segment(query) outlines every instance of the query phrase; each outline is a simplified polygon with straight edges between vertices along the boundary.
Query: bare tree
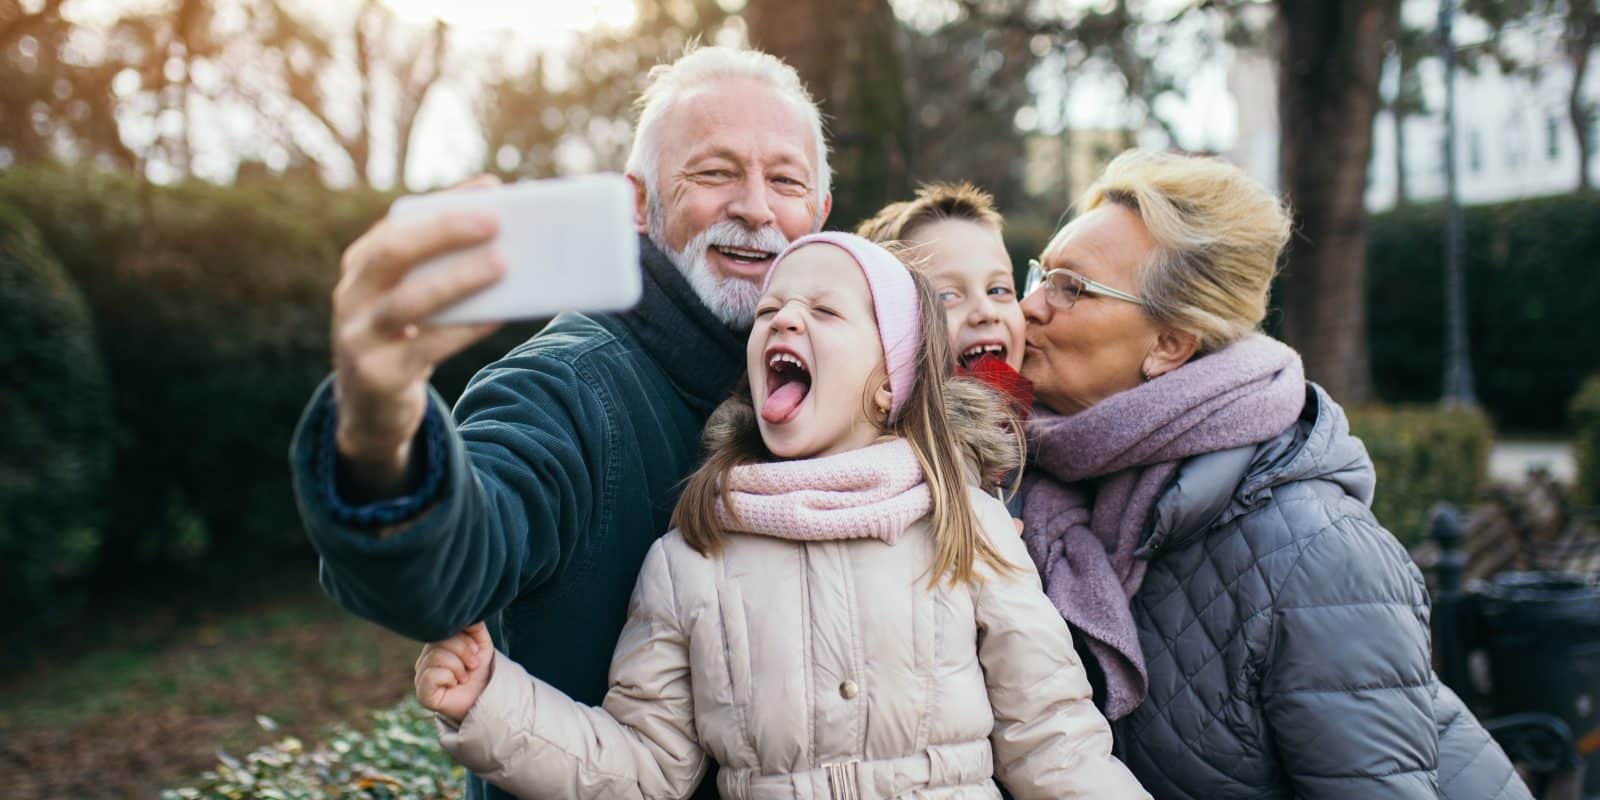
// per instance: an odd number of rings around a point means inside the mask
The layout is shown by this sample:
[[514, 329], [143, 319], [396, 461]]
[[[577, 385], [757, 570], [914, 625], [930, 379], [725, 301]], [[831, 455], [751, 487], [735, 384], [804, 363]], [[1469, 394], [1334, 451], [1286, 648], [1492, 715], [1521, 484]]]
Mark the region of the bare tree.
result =
[[120, 67], [85, 61], [69, 47], [76, 28], [60, 14], [65, 0], [44, 0], [33, 8], [17, 0], [0, 0], [0, 153], [6, 162], [23, 162], [58, 157], [74, 157], [101, 161], [108, 166], [131, 168], [137, 163], [137, 155], [122, 141], [116, 120], [112, 81]]
[[1589, 167], [1594, 142], [1591, 138], [1589, 129], [1595, 122], [1596, 111], [1593, 104], [1585, 100], [1582, 92], [1591, 55], [1600, 43], [1600, 8], [1594, 0], [1568, 0], [1566, 11], [1563, 17], [1562, 48], [1572, 73], [1567, 102], [1569, 119], [1576, 137], [1579, 156], [1578, 169], [1578, 190], [1587, 194], [1593, 190]]
[[1406, 138], [1406, 123], [1408, 118], [1428, 112], [1428, 107], [1422, 91], [1417, 68], [1421, 61], [1432, 56], [1434, 45], [1430, 31], [1399, 24], [1395, 35], [1387, 49], [1394, 59], [1396, 71], [1394, 95], [1384, 99], [1384, 109], [1390, 112], [1394, 127], [1394, 165], [1396, 177], [1396, 206], [1405, 206], [1410, 203], [1409, 178]]
[[[370, 187], [374, 181], [376, 143], [385, 128], [394, 135], [395, 144], [388, 167], [397, 185], [404, 185], [415, 124], [429, 92], [445, 75], [449, 56], [449, 29], [441, 20], [422, 33], [405, 30], [392, 11], [375, 0], [363, 0], [345, 42], [290, 12], [279, 0], [270, 0], [266, 9], [267, 26], [264, 41], [274, 56], [285, 90], [294, 103], [319, 124], [347, 158], [358, 183]], [[353, 73], [356, 95], [352, 98], [330, 89], [329, 74]], [[347, 44], [354, 64], [344, 61], [340, 45]], [[387, 89], [393, 92], [391, 102], [386, 103], [378, 96]]]

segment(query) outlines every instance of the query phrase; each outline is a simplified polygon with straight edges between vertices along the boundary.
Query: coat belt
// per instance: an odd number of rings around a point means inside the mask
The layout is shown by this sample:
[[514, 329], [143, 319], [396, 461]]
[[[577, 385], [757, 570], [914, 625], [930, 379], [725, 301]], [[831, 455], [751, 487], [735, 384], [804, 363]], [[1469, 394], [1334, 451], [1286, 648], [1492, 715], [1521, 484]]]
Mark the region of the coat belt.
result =
[[986, 739], [965, 743], [933, 746], [920, 753], [898, 758], [866, 760], [851, 759], [827, 763], [815, 769], [785, 774], [757, 774], [751, 769], [724, 769], [719, 772], [719, 791], [726, 800], [887, 800], [918, 789], [988, 784], [993, 774], [992, 746]]

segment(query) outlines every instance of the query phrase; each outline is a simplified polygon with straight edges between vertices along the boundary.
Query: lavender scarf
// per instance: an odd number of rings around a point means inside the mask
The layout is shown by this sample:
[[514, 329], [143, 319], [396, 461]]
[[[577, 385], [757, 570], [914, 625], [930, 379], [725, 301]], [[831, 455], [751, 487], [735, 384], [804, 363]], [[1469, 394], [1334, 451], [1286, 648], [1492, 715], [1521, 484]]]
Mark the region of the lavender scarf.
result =
[[1184, 458], [1262, 442], [1281, 434], [1297, 420], [1305, 400], [1305, 380], [1299, 354], [1276, 340], [1256, 334], [1141, 385], [1112, 396], [1073, 416], [1060, 416], [1041, 409], [1028, 424], [1030, 461], [1024, 484], [1024, 538], [1053, 604], [1078, 632], [1106, 676], [1106, 715], [1113, 721], [1133, 711], [1145, 698], [1149, 678], [1128, 602], [1139, 589], [1148, 563], [1134, 556], [1148, 531], [1151, 510]]

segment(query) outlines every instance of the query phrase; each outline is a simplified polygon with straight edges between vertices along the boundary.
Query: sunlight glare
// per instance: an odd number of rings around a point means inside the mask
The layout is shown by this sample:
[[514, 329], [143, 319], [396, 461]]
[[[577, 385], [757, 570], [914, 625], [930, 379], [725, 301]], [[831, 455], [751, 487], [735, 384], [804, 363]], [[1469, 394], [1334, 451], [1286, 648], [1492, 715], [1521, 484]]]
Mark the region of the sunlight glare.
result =
[[553, 47], [565, 42], [573, 35], [597, 28], [619, 29], [632, 25], [637, 16], [635, 0], [453, 0], [449, 2], [434, 0], [380, 0], [404, 20], [422, 23], [440, 19], [458, 28], [478, 32], [508, 31], [535, 47]]

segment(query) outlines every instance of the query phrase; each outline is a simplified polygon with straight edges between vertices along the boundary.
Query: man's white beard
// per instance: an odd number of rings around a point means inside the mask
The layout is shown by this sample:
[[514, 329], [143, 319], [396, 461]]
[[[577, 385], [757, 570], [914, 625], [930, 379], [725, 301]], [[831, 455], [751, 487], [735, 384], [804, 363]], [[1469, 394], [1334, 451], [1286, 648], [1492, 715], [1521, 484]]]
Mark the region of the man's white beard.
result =
[[740, 329], [749, 328], [753, 322], [755, 308], [761, 294], [760, 285], [740, 278], [720, 276], [708, 261], [708, 249], [713, 246], [730, 247], [770, 252], [775, 255], [787, 247], [789, 240], [774, 226], [769, 225], [753, 231], [731, 220], [723, 219], [713, 224], [691, 239], [681, 251], [672, 251], [665, 241], [665, 209], [653, 192], [647, 201], [647, 236], [674, 264], [684, 276], [696, 294], [715, 317], [731, 328]]

